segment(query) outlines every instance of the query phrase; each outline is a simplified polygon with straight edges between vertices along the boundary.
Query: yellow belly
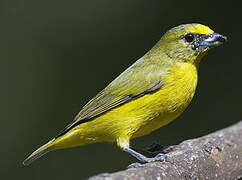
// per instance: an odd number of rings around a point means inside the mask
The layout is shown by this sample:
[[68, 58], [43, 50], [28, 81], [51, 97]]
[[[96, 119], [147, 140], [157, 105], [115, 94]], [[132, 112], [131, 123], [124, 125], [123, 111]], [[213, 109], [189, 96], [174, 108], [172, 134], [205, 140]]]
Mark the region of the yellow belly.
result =
[[104, 141], [117, 141], [117, 139], [124, 139], [128, 141], [131, 138], [142, 136], [147, 134], [169, 123], [182, 113], [190, 102], [195, 92], [197, 81], [197, 69], [193, 64], [187, 63], [177, 63], [177, 66], [170, 69], [169, 75], [167, 75], [163, 82], [164, 84], [160, 90], [152, 94], [149, 94], [118, 107], [86, 123], [81, 124], [70, 131], [55, 143], [59, 148], [70, 147]]

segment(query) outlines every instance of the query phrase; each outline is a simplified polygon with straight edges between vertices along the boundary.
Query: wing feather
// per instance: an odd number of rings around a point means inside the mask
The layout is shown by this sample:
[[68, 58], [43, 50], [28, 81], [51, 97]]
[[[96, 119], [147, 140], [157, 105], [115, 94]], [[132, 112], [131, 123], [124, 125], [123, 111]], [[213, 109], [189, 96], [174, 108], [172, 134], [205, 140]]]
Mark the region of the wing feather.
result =
[[158, 73], [154, 73], [150, 70], [152, 68], [153, 72], [155, 67], [147, 67], [145, 69], [142, 67], [138, 67], [134, 68], [135, 64], [129, 68], [125, 71], [118, 77], [112, 82], [103, 90], [99, 93], [91, 100], [85, 105], [77, 115], [72, 123], [70, 124], [57, 135], [57, 137], [61, 136], [74, 127], [82, 123], [90, 121], [94, 118], [116, 107], [129, 102], [132, 100], [153, 92], [161, 88], [163, 84], [162, 79], [164, 72], [162, 71], [155, 71]]

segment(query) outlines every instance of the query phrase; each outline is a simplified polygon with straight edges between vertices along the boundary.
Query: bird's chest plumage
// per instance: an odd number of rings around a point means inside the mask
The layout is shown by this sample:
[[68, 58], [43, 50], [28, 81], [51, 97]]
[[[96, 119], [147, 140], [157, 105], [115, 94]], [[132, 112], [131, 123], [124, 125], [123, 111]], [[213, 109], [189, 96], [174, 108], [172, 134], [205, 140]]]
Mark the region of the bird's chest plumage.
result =
[[159, 91], [157, 93], [155, 96], [161, 97], [162, 101], [160, 102], [162, 107], [167, 107], [164, 110], [173, 112], [176, 111], [184, 110], [190, 102], [192, 99], [196, 89], [197, 83], [197, 70], [196, 66], [190, 63], [180, 63], [170, 69], [169, 73], [164, 80], [164, 84], [163, 88]]
[[135, 136], [141, 136], [147, 134], [156, 129], [167, 124], [179, 116], [185, 109], [191, 101], [195, 92], [197, 83], [197, 69], [195, 65], [188, 63], [178, 63], [178, 65], [171, 67], [163, 82], [164, 84], [161, 89], [154, 93], [143, 97], [142, 100], [143, 106], [140, 106], [140, 111], [145, 111], [147, 116], [147, 120], [145, 121], [143, 120], [139, 130], [135, 134]]

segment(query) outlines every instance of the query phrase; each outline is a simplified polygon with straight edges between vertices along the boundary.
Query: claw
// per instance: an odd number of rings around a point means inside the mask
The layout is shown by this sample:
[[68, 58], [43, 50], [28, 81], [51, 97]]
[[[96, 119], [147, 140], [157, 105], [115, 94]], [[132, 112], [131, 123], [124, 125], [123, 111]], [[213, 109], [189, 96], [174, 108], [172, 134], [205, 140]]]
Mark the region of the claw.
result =
[[134, 168], [141, 167], [143, 165], [140, 163], [136, 162], [131, 164], [126, 168]]
[[[165, 154], [160, 153], [158, 154], [154, 157], [152, 158], [148, 158], [146, 159], [146, 163], [157, 161], [162, 161], [162, 162], [166, 161], [166, 160], [168, 156]], [[136, 162], [131, 164], [126, 168], [135, 168], [140, 167], [144, 164], [138, 163], [140, 162]]]
[[156, 161], [165, 161], [166, 160], [168, 156], [165, 154], [160, 153], [158, 154], [153, 158], [155, 162]]
[[156, 157], [151, 158], [147, 158], [146, 162], [151, 162], [158, 161], [162, 161], [162, 162], [166, 160], [167, 159], [167, 155], [160, 153], [155, 156]]

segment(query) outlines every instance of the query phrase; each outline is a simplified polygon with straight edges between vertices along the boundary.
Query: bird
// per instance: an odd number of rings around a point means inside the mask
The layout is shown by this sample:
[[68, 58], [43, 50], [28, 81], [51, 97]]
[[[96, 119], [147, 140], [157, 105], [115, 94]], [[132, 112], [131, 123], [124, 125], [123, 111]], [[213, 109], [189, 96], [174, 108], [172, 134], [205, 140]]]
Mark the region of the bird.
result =
[[114, 142], [124, 151], [128, 153], [143, 163], [161, 160], [164, 160], [165, 154], [161, 153], [153, 157], [147, 157], [130, 146], [130, 141], [135, 138], [150, 134], [150, 133], [171, 122], [181, 115], [186, 108], [190, 103], [195, 93], [198, 79], [198, 75], [199, 63], [206, 53], [212, 48], [222, 44], [227, 40], [227, 37], [215, 32], [207, 26], [197, 23], [179, 25], [168, 30], [154, 46], [142, 57], [135, 62], [122, 73], [85, 105], [75, 117], [73, 121], [62, 130], [51, 140], [39, 148], [23, 161], [23, 165], [28, 165], [45, 154], [51, 151], [102, 142]]

